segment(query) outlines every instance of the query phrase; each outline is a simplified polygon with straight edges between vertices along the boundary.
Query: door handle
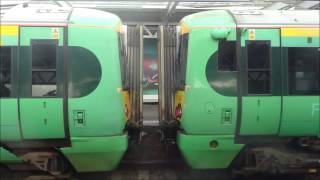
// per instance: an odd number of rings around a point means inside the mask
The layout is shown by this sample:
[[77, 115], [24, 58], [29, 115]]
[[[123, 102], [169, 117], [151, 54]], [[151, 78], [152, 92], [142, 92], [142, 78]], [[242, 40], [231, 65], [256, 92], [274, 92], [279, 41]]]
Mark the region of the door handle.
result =
[[260, 99], [257, 100], [257, 105], [260, 106], [261, 102], [260, 104]]
[[46, 102], [44, 100], [43, 104], [43, 108], [46, 108]]

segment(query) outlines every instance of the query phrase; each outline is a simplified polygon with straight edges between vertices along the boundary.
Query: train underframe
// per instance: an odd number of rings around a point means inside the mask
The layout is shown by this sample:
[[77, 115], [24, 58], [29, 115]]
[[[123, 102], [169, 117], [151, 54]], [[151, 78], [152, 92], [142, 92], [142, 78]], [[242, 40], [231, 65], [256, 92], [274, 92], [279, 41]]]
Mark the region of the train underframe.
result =
[[22, 147], [18, 148], [11, 148], [3, 144], [0, 152], [3, 157], [1, 157], [0, 170], [8, 173], [16, 171], [23, 171], [34, 172], [37, 174], [45, 174], [52, 177], [66, 179], [76, 172], [87, 172], [110, 171], [117, 167], [127, 148], [127, 134], [122, 134], [122, 135], [106, 137], [79, 137], [71, 139], [72, 146], [63, 148], [26, 148]]
[[[290, 174], [305, 175], [310, 179], [316, 179], [320, 177], [320, 139], [304, 137], [302, 138], [295, 138], [286, 140], [281, 143], [265, 144], [252, 143], [245, 145], [233, 161], [229, 167], [235, 177], [249, 177], [258, 174], [263, 174], [276, 175], [281, 174], [286, 175]], [[162, 163], [177, 162], [178, 158], [182, 158], [179, 154], [171, 133], [170, 136], [166, 136], [166, 132], [156, 128], [143, 129], [144, 134], [141, 143], [129, 142], [132, 150], [128, 152], [124, 158], [123, 162], [127, 163], [147, 164]], [[49, 175], [61, 178], [68, 178], [76, 170], [71, 162], [57, 149], [34, 149], [33, 151], [22, 149], [12, 151], [24, 161], [16, 163], [7, 163], [5, 169], [3, 165], [1, 170], [8, 169], [18, 171], [25, 170], [32, 171], [41, 170]], [[155, 153], [146, 152], [148, 157], [139, 156], [142, 147], [145, 151], [153, 149]], [[145, 138], [145, 144], [143, 142]]]
[[319, 179], [320, 175], [320, 140], [317, 138], [302, 137], [300, 138], [293, 138], [287, 140], [282, 143], [266, 144], [249, 144], [245, 146], [239, 154], [237, 158], [233, 162], [231, 168], [235, 176], [242, 176], [246, 177], [251, 176], [257, 174], [268, 174], [272, 175], [281, 174], [296, 174], [305, 175], [312, 179]]

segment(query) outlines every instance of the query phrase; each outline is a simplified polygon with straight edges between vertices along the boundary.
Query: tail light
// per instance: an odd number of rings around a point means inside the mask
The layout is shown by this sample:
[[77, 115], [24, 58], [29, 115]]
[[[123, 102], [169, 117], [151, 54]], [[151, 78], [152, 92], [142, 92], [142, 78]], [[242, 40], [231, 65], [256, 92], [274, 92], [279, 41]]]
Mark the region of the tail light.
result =
[[175, 109], [175, 118], [176, 120], [180, 120], [182, 116], [182, 108], [180, 102]]
[[129, 110], [127, 104], [125, 104], [125, 115], [128, 119], [129, 117]]

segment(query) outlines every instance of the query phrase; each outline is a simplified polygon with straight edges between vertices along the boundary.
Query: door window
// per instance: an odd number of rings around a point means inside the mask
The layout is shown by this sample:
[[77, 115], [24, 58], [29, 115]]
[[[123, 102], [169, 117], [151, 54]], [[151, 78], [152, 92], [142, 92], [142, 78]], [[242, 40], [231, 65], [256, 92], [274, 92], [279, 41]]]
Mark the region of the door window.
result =
[[268, 41], [247, 41], [247, 60], [248, 76], [247, 74], [248, 82], [248, 94], [271, 94], [270, 79], [270, 42]]
[[32, 97], [52, 97], [56, 96], [57, 92], [56, 66], [57, 58], [57, 40], [33, 40], [32, 43]]

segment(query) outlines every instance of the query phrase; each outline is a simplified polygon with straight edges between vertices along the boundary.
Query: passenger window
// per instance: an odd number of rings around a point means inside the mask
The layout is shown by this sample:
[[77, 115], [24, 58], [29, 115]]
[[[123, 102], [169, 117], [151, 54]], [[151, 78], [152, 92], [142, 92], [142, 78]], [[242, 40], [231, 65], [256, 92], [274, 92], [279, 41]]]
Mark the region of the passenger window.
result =
[[270, 41], [247, 41], [246, 44], [247, 50], [248, 84], [248, 94], [269, 94], [271, 93], [270, 80]]
[[288, 49], [288, 58], [289, 92], [290, 95], [319, 95], [320, 93], [319, 76], [320, 78], [319, 67], [319, 52], [320, 54], [319, 48], [315, 47], [292, 47]]
[[12, 60], [11, 47], [2, 47], [4, 46], [0, 47], [0, 97], [10, 97], [11, 95], [11, 62]]
[[33, 40], [32, 43], [32, 97], [53, 97], [57, 95], [56, 65], [57, 63], [57, 40]]
[[236, 71], [237, 67], [236, 69], [237, 62], [236, 64], [236, 41], [231, 41], [221, 40], [220, 42], [219, 40], [218, 53], [218, 70], [221, 71]]

